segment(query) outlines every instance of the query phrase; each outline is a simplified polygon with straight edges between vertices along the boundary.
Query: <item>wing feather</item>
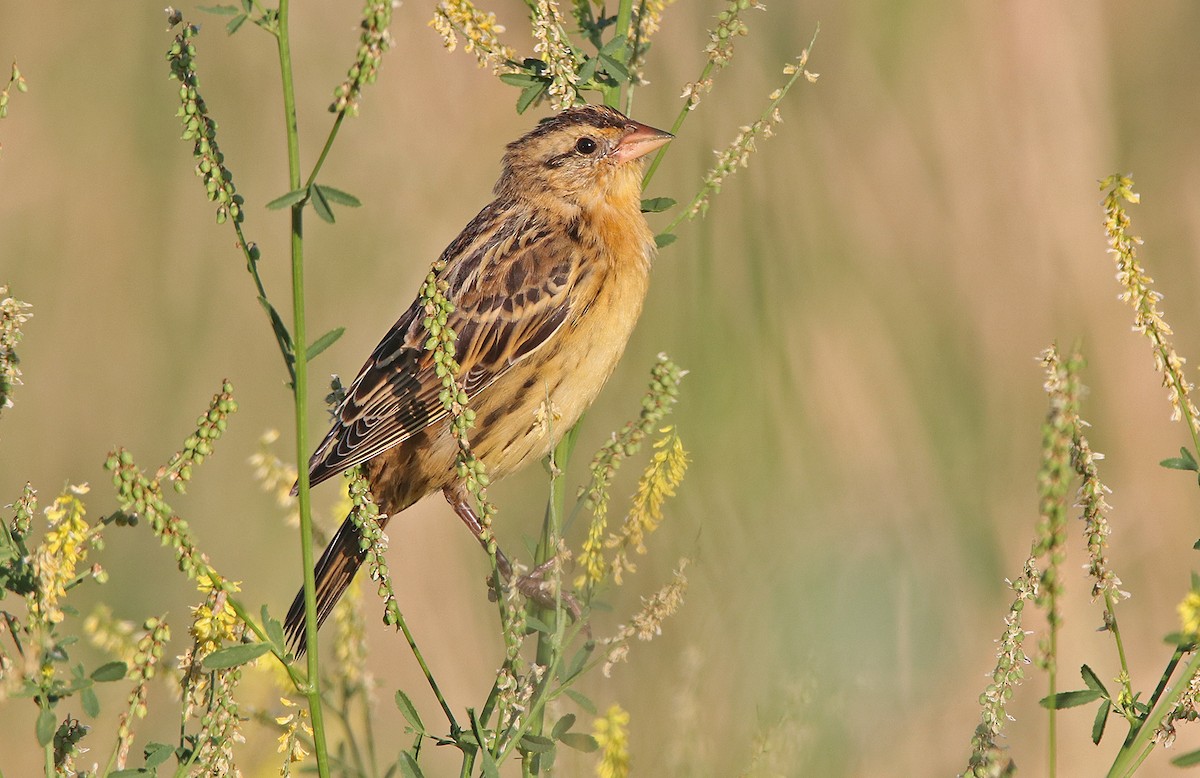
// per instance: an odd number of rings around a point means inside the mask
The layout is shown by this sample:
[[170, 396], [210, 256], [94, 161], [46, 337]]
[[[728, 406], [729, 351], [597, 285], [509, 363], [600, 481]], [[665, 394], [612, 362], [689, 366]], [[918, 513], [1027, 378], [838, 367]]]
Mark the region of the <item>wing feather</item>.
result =
[[[534, 353], [554, 336], [571, 316], [572, 291], [581, 270], [576, 244], [564, 235], [558, 237], [541, 222], [513, 214], [499, 220], [495, 203], [482, 211], [442, 256], [448, 263], [443, 275], [451, 285], [447, 295], [456, 305], [447, 322], [456, 334], [456, 359], [461, 366], [460, 380], [471, 399], [523, 359]], [[418, 300], [413, 302], [380, 342], [349, 387], [334, 424], [310, 460], [310, 482], [315, 484], [384, 452], [445, 417], [446, 412], [439, 399], [442, 383], [435, 373], [432, 355], [425, 348], [424, 312]]]

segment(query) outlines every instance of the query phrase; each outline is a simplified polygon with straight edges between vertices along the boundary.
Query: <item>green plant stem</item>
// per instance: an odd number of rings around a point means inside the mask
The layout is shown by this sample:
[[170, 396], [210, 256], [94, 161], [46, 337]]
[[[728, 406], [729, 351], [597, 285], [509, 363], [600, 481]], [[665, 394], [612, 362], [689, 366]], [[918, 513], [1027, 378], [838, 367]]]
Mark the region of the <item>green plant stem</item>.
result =
[[[779, 90], [777, 96], [772, 99], [760, 116], [758, 122], [767, 122], [799, 79], [805, 75], [805, 68], [798, 66], [796, 71]], [[713, 185], [707, 180], [688, 206], [683, 209], [679, 213], [663, 232], [671, 234], [683, 220], [692, 218], [695, 206], [713, 189]], [[648, 184], [666, 152], [673, 144], [668, 143], [660, 148], [643, 178], [643, 188]], [[689, 112], [686, 103], [671, 129], [672, 134], [676, 134]], [[714, 64], [710, 61], [701, 74], [700, 81], [706, 80]], [[811, 52], [820, 29], [818, 24], [807, 50]]]
[[1154, 708], [1167, 686], [1171, 677], [1185, 653], [1184, 648], [1177, 646], [1155, 690], [1147, 704], [1150, 709]]
[[[1109, 778], [1122, 778], [1133, 773], [1153, 748], [1154, 744], [1151, 740], [1160, 723], [1174, 707], [1180, 696], [1187, 687], [1189, 681], [1200, 669], [1200, 653], [1195, 653], [1174, 685], [1159, 699], [1136, 730], [1136, 734], [1123, 746], [1108, 773]], [[1167, 676], [1163, 676], [1166, 683]]]
[[[653, 158], [643, 177], [642, 186], [646, 187], [654, 176], [662, 162], [665, 155], [672, 144], [668, 143], [661, 147]], [[684, 107], [680, 111], [672, 125], [670, 131], [673, 135], [677, 135], [684, 122], [691, 112], [688, 107], [689, 103], [685, 101]], [[702, 70], [697, 82], [702, 82], [708, 78], [714, 68], [714, 64], [710, 59]]]
[[[633, 35], [627, 49], [628, 54], [626, 64], [634, 61], [642, 44], [641, 34], [642, 26], [640, 22], [633, 31]], [[637, 84], [636, 79], [631, 78], [627, 85], [623, 112], [628, 116], [632, 115], [634, 94]], [[638, 4], [639, 14], [639, 20], [644, 19], [646, 11], [646, 0], [639, 0]]]
[[[562, 653], [558, 652], [554, 657], [551, 663], [546, 669], [541, 685], [531, 699], [529, 714], [515, 732], [506, 738], [506, 746], [496, 758], [498, 763], [502, 762], [519, 743], [522, 738], [531, 731], [533, 722], [537, 719], [544, 717], [545, 706], [566, 692], [577, 679], [600, 663], [600, 658], [587, 664], [577, 673], [553, 691], [548, 688], [552, 680], [558, 673], [562, 662]], [[559, 633], [560, 637], [559, 645], [571, 645], [585, 626], [581, 621], [572, 625], [570, 634], [566, 635], [560, 624]]]
[[53, 737], [43, 748], [44, 752], [44, 766], [46, 778], [56, 778], [56, 771], [54, 762]]
[[424, 658], [401, 612], [397, 607], [396, 612], [397, 620], [396, 624], [404, 636], [412, 653], [423, 673], [446, 717], [451, 729], [452, 736], [457, 737], [458, 733], [462, 731], [454, 716]]
[[[343, 704], [339, 705], [332, 700], [322, 695], [323, 703], [330, 712], [340, 720], [347, 739], [346, 744], [358, 774], [364, 776], [368, 775], [361, 750], [355, 732], [355, 728], [351, 719], [350, 702], [350, 695], [344, 687], [341, 695]], [[368, 720], [368, 731], [370, 729]]]
[[[633, 0], [620, 0], [617, 15], [615, 19], [613, 37], [627, 35], [631, 21]], [[621, 95], [622, 85], [618, 84], [604, 85], [601, 90], [605, 106], [613, 108], [619, 108], [621, 103]], [[627, 64], [630, 60], [631, 42], [627, 40], [624, 48], [617, 54], [622, 64]], [[632, 90], [632, 82], [626, 82], [625, 86], [628, 92]]]
[[338, 113], [316, 162], [313, 167], [307, 180], [304, 185], [307, 188], [311, 187], [316, 181], [317, 176], [323, 165], [338, 134], [346, 115], [346, 108]]
[[[296, 458], [298, 469], [297, 491], [300, 521], [306, 627], [307, 674], [308, 680], [305, 689], [314, 736], [314, 747], [319, 778], [329, 778], [329, 764], [319, 684], [319, 673], [313, 537], [308, 471], [306, 463], [308, 449], [307, 432], [307, 345], [304, 294], [303, 241], [303, 206], [295, 203], [291, 209], [291, 259], [293, 302], [294, 381], [293, 385], [296, 437]], [[278, 30], [277, 39], [283, 95], [285, 131], [287, 142], [289, 177], [289, 191], [300, 187], [300, 172], [298, 128], [290, 48], [290, 0], [280, 0], [278, 8]]]
[[364, 727], [366, 732], [367, 750], [367, 754], [371, 767], [372, 775], [379, 775], [375, 740], [371, 717], [371, 700], [367, 690], [364, 686], [360, 685], [359, 689], [360, 693], [359, 695], [363, 710]]
[[[633, 0], [620, 0], [615, 23], [614, 36], [627, 35], [631, 24]], [[622, 64], [628, 63], [630, 60], [629, 54], [631, 42], [627, 40], [625, 48], [622, 54]]]
[[[1051, 615], [1050, 624], [1048, 664], [1047, 668], [1049, 695], [1052, 699], [1057, 691], [1057, 661], [1058, 627], [1057, 619], [1053, 616], [1056, 612], [1055, 599], [1052, 593], [1049, 609]], [[1054, 706], [1050, 706], [1048, 724], [1048, 747], [1047, 751], [1048, 769], [1049, 778], [1056, 778], [1057, 724], [1057, 710]]]
[[[565, 503], [565, 481], [563, 475], [568, 465], [578, 437], [581, 422], [577, 422], [563, 437], [550, 455], [550, 467], [551, 475], [550, 488], [540, 541], [535, 554], [535, 564], [540, 566], [550, 561], [557, 552], [558, 540], [560, 536]], [[554, 635], [538, 631], [536, 650], [536, 664], [546, 668], [542, 689], [546, 689], [551, 677], [550, 667], [556, 664], [560, 653], [560, 641], [562, 609], [561, 604], [561, 582], [555, 582], [559, 606], [553, 610], [539, 608], [537, 616], [553, 630]], [[544, 731], [544, 708], [539, 707], [529, 718], [529, 732], [541, 736]], [[535, 754], [527, 761], [534, 775], [540, 771], [540, 754]]]
[[1116, 599], [1110, 591], [1106, 590], [1104, 595], [1107, 614], [1107, 627], [1114, 637], [1124, 681], [1123, 688], [1127, 700], [1133, 700], [1133, 695], [1131, 677], [1123, 641], [1118, 625], [1115, 610]]
[[246, 261], [247, 269], [251, 276], [256, 288], [260, 305], [271, 319], [272, 329], [275, 335], [285, 367], [288, 372], [290, 381], [294, 384], [295, 378], [295, 371], [292, 359], [293, 345], [289, 343], [287, 333], [278, 331], [271, 313], [274, 309], [270, 303], [258, 269], [258, 260], [252, 252], [250, 246], [245, 237], [241, 224], [234, 220], [234, 227], [238, 240], [238, 244], [242, 251]]
[[[500, 625], [505, 641], [506, 660], [501, 670], [512, 670], [512, 659], [508, 656], [512, 647], [508, 644], [509, 627], [512, 616], [509, 612], [505, 595], [500, 583], [502, 579], [499, 570], [498, 555], [498, 546], [493, 538], [486, 546], [491, 562], [491, 580], [495, 583]], [[486, 722], [493, 711], [498, 698], [500, 673], [498, 673], [484, 705], [481, 717], [474, 718], [481, 729], [486, 726]], [[465, 777], [471, 774], [479, 749], [474, 747], [464, 747], [460, 744], [463, 754], [460, 775]], [[452, 736], [457, 737], [458, 730], [457, 725], [453, 725]]]

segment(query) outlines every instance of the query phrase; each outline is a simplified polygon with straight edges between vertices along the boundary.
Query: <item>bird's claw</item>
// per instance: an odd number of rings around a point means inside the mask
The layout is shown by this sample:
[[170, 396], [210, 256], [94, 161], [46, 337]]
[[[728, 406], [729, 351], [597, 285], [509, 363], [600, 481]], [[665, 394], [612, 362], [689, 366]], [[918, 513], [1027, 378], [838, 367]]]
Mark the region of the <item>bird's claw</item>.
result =
[[[517, 576], [514, 582], [511, 568], [507, 571], [501, 570], [500, 575], [505, 584], [512, 584], [523, 596], [532, 601], [539, 607], [548, 610], [556, 610], [560, 602], [571, 613], [573, 620], [578, 621], [582, 615], [582, 609], [577, 600], [570, 592], [564, 591], [555, 592], [552, 586], [553, 582], [547, 579], [547, 573], [552, 570], [557, 561], [554, 556], [528, 573]], [[493, 578], [489, 578], [489, 600], [496, 601], [498, 588]]]

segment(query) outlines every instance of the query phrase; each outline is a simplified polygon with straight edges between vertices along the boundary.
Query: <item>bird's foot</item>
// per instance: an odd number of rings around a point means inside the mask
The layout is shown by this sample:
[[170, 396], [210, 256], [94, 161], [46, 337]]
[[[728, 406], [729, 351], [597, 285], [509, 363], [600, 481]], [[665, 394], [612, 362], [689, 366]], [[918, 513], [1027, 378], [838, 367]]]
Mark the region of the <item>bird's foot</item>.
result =
[[[523, 596], [532, 601], [539, 607], [548, 610], [556, 610], [560, 602], [571, 614], [573, 619], [577, 621], [582, 617], [582, 609], [577, 600], [570, 592], [554, 589], [554, 582], [549, 576], [557, 563], [556, 557], [552, 557], [527, 573], [514, 576], [512, 569], [499, 571], [504, 583], [513, 585]], [[497, 588], [494, 581], [489, 581], [490, 589], [489, 597], [494, 601], [497, 596]]]

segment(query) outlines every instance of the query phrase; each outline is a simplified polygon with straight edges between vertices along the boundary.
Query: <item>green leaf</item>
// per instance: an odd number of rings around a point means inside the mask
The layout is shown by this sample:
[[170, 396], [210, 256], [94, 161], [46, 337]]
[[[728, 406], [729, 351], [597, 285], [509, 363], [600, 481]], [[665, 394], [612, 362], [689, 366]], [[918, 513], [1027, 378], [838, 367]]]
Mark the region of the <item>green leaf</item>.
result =
[[589, 753], [598, 749], [598, 744], [592, 736], [581, 733], [565, 733], [559, 740], [566, 746], [582, 752]]
[[624, 34], [620, 34], [615, 36], [602, 47], [599, 50], [599, 54], [607, 56], [614, 56], [619, 52], [624, 54], [628, 37]]
[[123, 680], [127, 674], [128, 670], [126, 663], [121, 661], [112, 661], [101, 666], [92, 672], [90, 676], [93, 681], [100, 682], [110, 682]]
[[662, 248], [670, 245], [677, 240], [677, 236], [670, 233], [662, 233], [655, 236], [655, 243], [658, 248]]
[[1099, 707], [1093, 724], [1092, 733], [1092, 742], [1098, 746], [1102, 738], [1111, 708], [1111, 701], [1106, 698]]
[[492, 754], [485, 748], [481, 747], [478, 752], [481, 758], [482, 774], [485, 778], [500, 778], [499, 768]]
[[311, 202], [315, 211], [319, 218], [331, 224], [335, 223], [335, 218], [329, 203], [324, 193], [320, 187], [315, 186], [311, 188], [313, 196]]
[[273, 646], [280, 655], [286, 655], [286, 642], [283, 627], [279, 620], [272, 618], [269, 614], [268, 607], [264, 604], [261, 609], [261, 621], [268, 638]]
[[1084, 705], [1101, 698], [1101, 693], [1093, 689], [1086, 689], [1076, 691], [1062, 692], [1040, 699], [1039, 704], [1043, 707], [1049, 709], [1064, 709]]
[[553, 727], [551, 736], [557, 740], [569, 731], [576, 721], [576, 715], [568, 713], [561, 717]]
[[677, 201], [669, 197], [658, 197], [654, 198], [641, 200], [641, 209], [642, 213], [655, 213], [664, 211], [674, 206]]
[[315, 188], [321, 192], [328, 202], [334, 203], [350, 207], [361, 207], [362, 203], [358, 198], [342, 190], [337, 189], [324, 185], [315, 185]]
[[1178, 767], [1187, 767], [1200, 765], [1200, 750], [1196, 750], [1179, 756], [1172, 759], [1171, 764]]
[[596, 706], [588, 697], [577, 691], [572, 689], [568, 689], [564, 692], [585, 712], [594, 717], [597, 712]]
[[100, 708], [99, 701], [93, 688], [89, 687], [81, 690], [79, 695], [82, 708], [87, 715], [92, 718], [96, 718], [100, 712]]
[[1104, 697], [1109, 697], [1108, 692], [1096, 674], [1088, 665], [1084, 664], [1081, 668], [1081, 672], [1082, 678], [1088, 688], [1101, 692]]
[[43, 747], [50, 743], [53, 738], [57, 724], [55, 716], [51, 709], [47, 708], [42, 708], [39, 713], [35, 728], [38, 744]]
[[289, 192], [267, 203], [265, 207], [271, 210], [276, 210], [291, 206], [304, 200], [308, 195], [308, 189], [297, 189]]
[[1196, 644], [1196, 635], [1191, 633], [1173, 632], [1164, 636], [1164, 642], [1169, 645], [1176, 646], [1186, 651], [1190, 651], [1192, 647]]
[[1171, 469], [1196, 471], [1200, 471], [1200, 466], [1192, 453], [1185, 447], [1180, 447], [1180, 457], [1164, 459], [1160, 462], [1160, 466]]
[[559, 677], [564, 684], [568, 682], [581, 672], [583, 667], [592, 651], [592, 646], [586, 643], [572, 658], [567, 666], [560, 672]]
[[170, 745], [159, 743], [149, 743], [144, 750], [145, 763], [147, 768], [152, 770], [162, 764], [175, 753], [174, 747]]
[[416, 760], [408, 750], [401, 752], [398, 764], [402, 775], [408, 778], [424, 778], [424, 774]]
[[549, 635], [554, 634], [555, 630], [552, 628], [545, 622], [535, 616], [529, 614], [525, 616], [526, 625], [536, 631]]
[[306, 351], [307, 359], [311, 361], [335, 342], [344, 334], [345, 327], [338, 327], [324, 334], [310, 345]]
[[237, 7], [232, 5], [217, 5], [215, 6], [199, 6], [197, 7], [199, 11], [220, 15], [234, 15], [240, 12]]
[[532, 86], [545, 83], [545, 79], [537, 76], [524, 73], [506, 73], [499, 76], [502, 82], [510, 85], [517, 86], [523, 89]]
[[550, 82], [546, 80], [530, 86], [523, 90], [518, 98], [516, 109], [518, 114], [522, 114], [543, 94]]
[[500, 778], [498, 765], [493, 756], [485, 746], [481, 745], [486, 741], [482, 734], [480, 726], [473, 709], [468, 709], [472, 734], [475, 742], [479, 747], [478, 753], [481, 759], [482, 775], [486, 778]]
[[578, 71], [578, 75], [579, 83], [582, 84], [592, 80], [599, 64], [599, 59], [592, 57], [588, 57], [584, 62]]
[[618, 60], [603, 54], [598, 55], [604, 64], [604, 69], [611, 75], [622, 81], [628, 81], [630, 77], [629, 71], [623, 63]]
[[404, 717], [417, 732], [424, 734], [426, 730], [414, 705], [405, 693], [401, 690], [397, 690], [395, 697], [395, 701], [398, 708]]
[[217, 650], [205, 657], [202, 661], [203, 670], [211, 671], [231, 668], [251, 662], [269, 651], [270, 647], [268, 643], [251, 643], [234, 645]]
[[520, 740], [520, 745], [524, 750], [537, 753], [547, 752], [554, 748], [554, 741], [544, 737], [531, 734], [525, 734]]
[[226, 29], [228, 35], [234, 35], [240, 28], [249, 18], [246, 14], [240, 14], [236, 16], [227, 24]]
[[273, 329], [277, 337], [287, 347], [287, 359], [290, 364], [294, 359], [294, 344], [290, 332], [277, 311], [271, 303], [263, 297], [259, 297], [258, 300], [267, 313], [271, 321]]

